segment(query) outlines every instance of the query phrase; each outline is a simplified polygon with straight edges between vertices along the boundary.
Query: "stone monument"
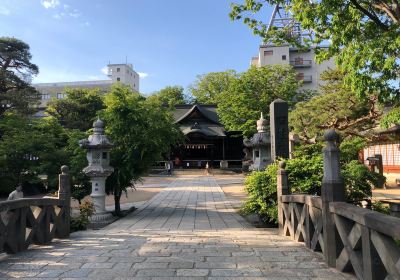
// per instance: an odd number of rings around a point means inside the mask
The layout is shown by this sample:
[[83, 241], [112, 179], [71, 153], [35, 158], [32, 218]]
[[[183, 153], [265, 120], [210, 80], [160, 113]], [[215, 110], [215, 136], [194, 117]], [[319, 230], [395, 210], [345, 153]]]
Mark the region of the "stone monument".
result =
[[263, 118], [263, 114], [261, 112], [261, 116], [257, 123], [257, 133], [253, 135], [253, 137], [249, 139], [245, 139], [243, 142], [244, 146], [251, 151], [250, 155], [252, 159], [251, 161], [252, 163], [249, 167], [250, 170], [264, 170], [267, 165], [271, 163], [271, 148], [270, 135], [267, 130], [268, 122], [267, 120]]
[[278, 158], [289, 158], [289, 139], [288, 116], [288, 105], [286, 101], [279, 99], [275, 99], [270, 105], [270, 120], [271, 142], [271, 158], [273, 162]]
[[105, 191], [105, 186], [106, 178], [115, 170], [110, 165], [110, 154], [109, 152], [113, 145], [108, 139], [104, 132], [104, 122], [99, 119], [93, 123], [93, 134], [86, 139], [80, 140], [79, 144], [81, 148], [87, 149], [87, 158], [89, 165], [82, 170], [90, 178], [92, 185], [92, 192], [90, 196], [92, 197], [95, 209], [95, 214], [92, 218], [92, 222], [96, 223], [108, 220], [112, 217], [111, 214], [106, 212], [105, 203], [106, 192]]

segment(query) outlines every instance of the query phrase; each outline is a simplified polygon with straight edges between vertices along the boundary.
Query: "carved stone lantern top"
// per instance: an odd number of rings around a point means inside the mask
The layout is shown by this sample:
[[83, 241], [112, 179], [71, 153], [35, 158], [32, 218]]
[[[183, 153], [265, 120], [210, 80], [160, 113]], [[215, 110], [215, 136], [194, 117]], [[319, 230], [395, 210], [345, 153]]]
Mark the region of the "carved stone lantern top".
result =
[[93, 123], [93, 134], [88, 137], [88, 139], [84, 139], [79, 141], [79, 144], [81, 148], [88, 149], [99, 149], [108, 150], [113, 147], [113, 144], [112, 144], [104, 133], [104, 123], [102, 120], [98, 119]]
[[261, 112], [261, 116], [260, 118], [257, 122], [257, 133], [253, 135], [253, 137], [249, 139], [245, 139], [243, 142], [244, 146], [249, 147], [265, 147], [270, 145], [271, 141], [270, 137], [270, 133], [267, 130], [268, 122], [267, 120], [263, 118], [263, 114]]
[[109, 176], [114, 170], [110, 165], [110, 159], [109, 150], [114, 146], [109, 140], [105, 134], [104, 129], [104, 122], [98, 118], [93, 124], [93, 134], [88, 137], [88, 139], [83, 139], [78, 142], [81, 148], [87, 149], [87, 157], [89, 165], [82, 171], [90, 177]]

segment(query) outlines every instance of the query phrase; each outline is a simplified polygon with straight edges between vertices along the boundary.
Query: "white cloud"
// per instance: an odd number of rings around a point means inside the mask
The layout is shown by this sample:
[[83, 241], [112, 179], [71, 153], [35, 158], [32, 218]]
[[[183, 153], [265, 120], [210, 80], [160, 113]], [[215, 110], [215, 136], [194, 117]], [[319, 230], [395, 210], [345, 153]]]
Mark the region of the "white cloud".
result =
[[10, 10], [8, 10], [8, 9], [4, 7], [0, 7], [0, 14], [3, 15], [9, 15], [10, 14]]
[[80, 16], [83, 14], [78, 11], [80, 10], [74, 9], [73, 11], [69, 13], [69, 16], [76, 18], [80, 17]]
[[43, 7], [47, 9], [51, 8], [55, 8], [60, 5], [60, 1], [58, 0], [41, 0], [41, 3]]
[[57, 13], [59, 14], [54, 14], [53, 17], [54, 18], [58, 20], [60, 20], [62, 17], [63, 16], [62, 13]]
[[147, 73], [142, 72], [138, 72], [138, 76], [139, 74], [140, 78], [144, 78], [143, 79], [149, 76], [149, 74]]
[[101, 71], [104, 75], [108, 75], [108, 67], [107, 66], [103, 66], [105, 67], [101, 68]]

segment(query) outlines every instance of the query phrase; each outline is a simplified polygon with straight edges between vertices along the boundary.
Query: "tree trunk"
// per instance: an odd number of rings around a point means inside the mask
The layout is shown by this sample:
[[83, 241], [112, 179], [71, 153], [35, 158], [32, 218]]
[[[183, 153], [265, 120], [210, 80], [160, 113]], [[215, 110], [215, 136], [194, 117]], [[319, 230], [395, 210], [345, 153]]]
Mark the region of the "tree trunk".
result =
[[118, 216], [120, 216], [121, 215], [120, 200], [122, 192], [121, 190], [116, 190], [118, 191], [114, 192], [115, 211], [115, 215]]

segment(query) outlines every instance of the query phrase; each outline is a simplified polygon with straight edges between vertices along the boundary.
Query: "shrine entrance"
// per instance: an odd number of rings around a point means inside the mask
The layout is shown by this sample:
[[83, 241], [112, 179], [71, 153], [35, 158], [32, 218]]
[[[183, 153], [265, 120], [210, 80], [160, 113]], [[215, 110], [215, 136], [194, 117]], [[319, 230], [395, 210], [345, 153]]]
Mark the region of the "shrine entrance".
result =
[[204, 168], [207, 162], [214, 168], [219, 168], [221, 162], [229, 162], [230, 166], [235, 165], [241, 166], [241, 162], [243, 157], [243, 149], [241, 132], [233, 131], [226, 131], [219, 121], [215, 105], [197, 105], [177, 105], [174, 112], [175, 122], [179, 125], [181, 130], [186, 137], [185, 143], [179, 146], [174, 149], [170, 159], [174, 162], [175, 168], [190, 168], [188, 169]]

